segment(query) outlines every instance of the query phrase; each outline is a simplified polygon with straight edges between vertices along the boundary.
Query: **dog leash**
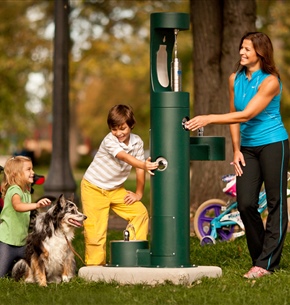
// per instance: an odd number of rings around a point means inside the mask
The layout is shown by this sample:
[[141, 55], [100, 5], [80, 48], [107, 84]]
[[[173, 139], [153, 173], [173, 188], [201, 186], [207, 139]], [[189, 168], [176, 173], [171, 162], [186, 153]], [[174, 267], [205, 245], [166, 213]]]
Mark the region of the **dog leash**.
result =
[[79, 254], [76, 252], [71, 243], [68, 239], [64, 231], [62, 229], [62, 232], [64, 236], [69, 247], [74, 254], [80, 259], [83, 264], [83, 265], [87, 265], [85, 263]]

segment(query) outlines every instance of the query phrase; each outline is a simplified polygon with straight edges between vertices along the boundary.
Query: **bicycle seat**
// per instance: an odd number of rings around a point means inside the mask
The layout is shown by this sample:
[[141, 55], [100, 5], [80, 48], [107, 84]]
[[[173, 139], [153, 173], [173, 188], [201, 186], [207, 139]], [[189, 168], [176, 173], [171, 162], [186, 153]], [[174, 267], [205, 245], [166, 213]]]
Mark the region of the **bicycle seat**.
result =
[[234, 175], [228, 175], [233, 177], [230, 178], [232, 179], [227, 181], [229, 181], [223, 189], [223, 191], [224, 193], [233, 197], [236, 197], [236, 176]]

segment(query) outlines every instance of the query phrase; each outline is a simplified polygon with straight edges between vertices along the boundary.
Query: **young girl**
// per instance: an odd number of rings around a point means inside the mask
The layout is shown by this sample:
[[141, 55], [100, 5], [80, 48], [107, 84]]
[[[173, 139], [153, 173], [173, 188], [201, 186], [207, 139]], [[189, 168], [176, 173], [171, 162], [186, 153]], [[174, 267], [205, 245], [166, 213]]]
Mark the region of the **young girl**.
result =
[[36, 203], [31, 203], [30, 187], [33, 182], [34, 173], [32, 163], [30, 158], [22, 156], [18, 156], [9, 159], [6, 163], [4, 169], [4, 178], [1, 187], [1, 191], [4, 198], [4, 206], [0, 216], [0, 277], [4, 277], [12, 268], [14, 263], [18, 260], [24, 257], [25, 251], [25, 246], [30, 220], [30, 211], [52, 204], [50, 200], [46, 198], [41, 199]]

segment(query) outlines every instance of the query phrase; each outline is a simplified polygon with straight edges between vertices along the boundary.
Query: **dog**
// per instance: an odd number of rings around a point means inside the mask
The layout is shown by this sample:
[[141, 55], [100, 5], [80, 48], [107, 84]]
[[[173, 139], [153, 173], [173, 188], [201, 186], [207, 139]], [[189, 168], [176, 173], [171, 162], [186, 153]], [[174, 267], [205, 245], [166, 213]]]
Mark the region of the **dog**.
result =
[[28, 283], [37, 283], [41, 286], [47, 286], [47, 283], [52, 283], [69, 282], [71, 278], [75, 275], [76, 267], [74, 252], [71, 242], [74, 237], [75, 228], [82, 227], [84, 221], [87, 217], [79, 211], [75, 203], [70, 199], [66, 199], [62, 194], [55, 203], [45, 212], [39, 213], [34, 220], [35, 222], [27, 238], [25, 258], [18, 261], [14, 266], [12, 270], [12, 277], [17, 281], [23, 279]]

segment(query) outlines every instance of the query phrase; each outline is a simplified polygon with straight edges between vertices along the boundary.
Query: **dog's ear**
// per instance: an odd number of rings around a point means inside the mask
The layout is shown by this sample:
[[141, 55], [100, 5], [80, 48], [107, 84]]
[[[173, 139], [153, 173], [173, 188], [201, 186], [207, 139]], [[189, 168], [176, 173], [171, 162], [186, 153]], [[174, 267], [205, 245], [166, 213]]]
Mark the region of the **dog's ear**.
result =
[[72, 201], [73, 203], [74, 201], [74, 193], [72, 193], [69, 198], [68, 200]]
[[60, 204], [61, 208], [65, 207], [66, 203], [66, 200], [63, 194], [61, 194], [58, 200], [59, 204]]

